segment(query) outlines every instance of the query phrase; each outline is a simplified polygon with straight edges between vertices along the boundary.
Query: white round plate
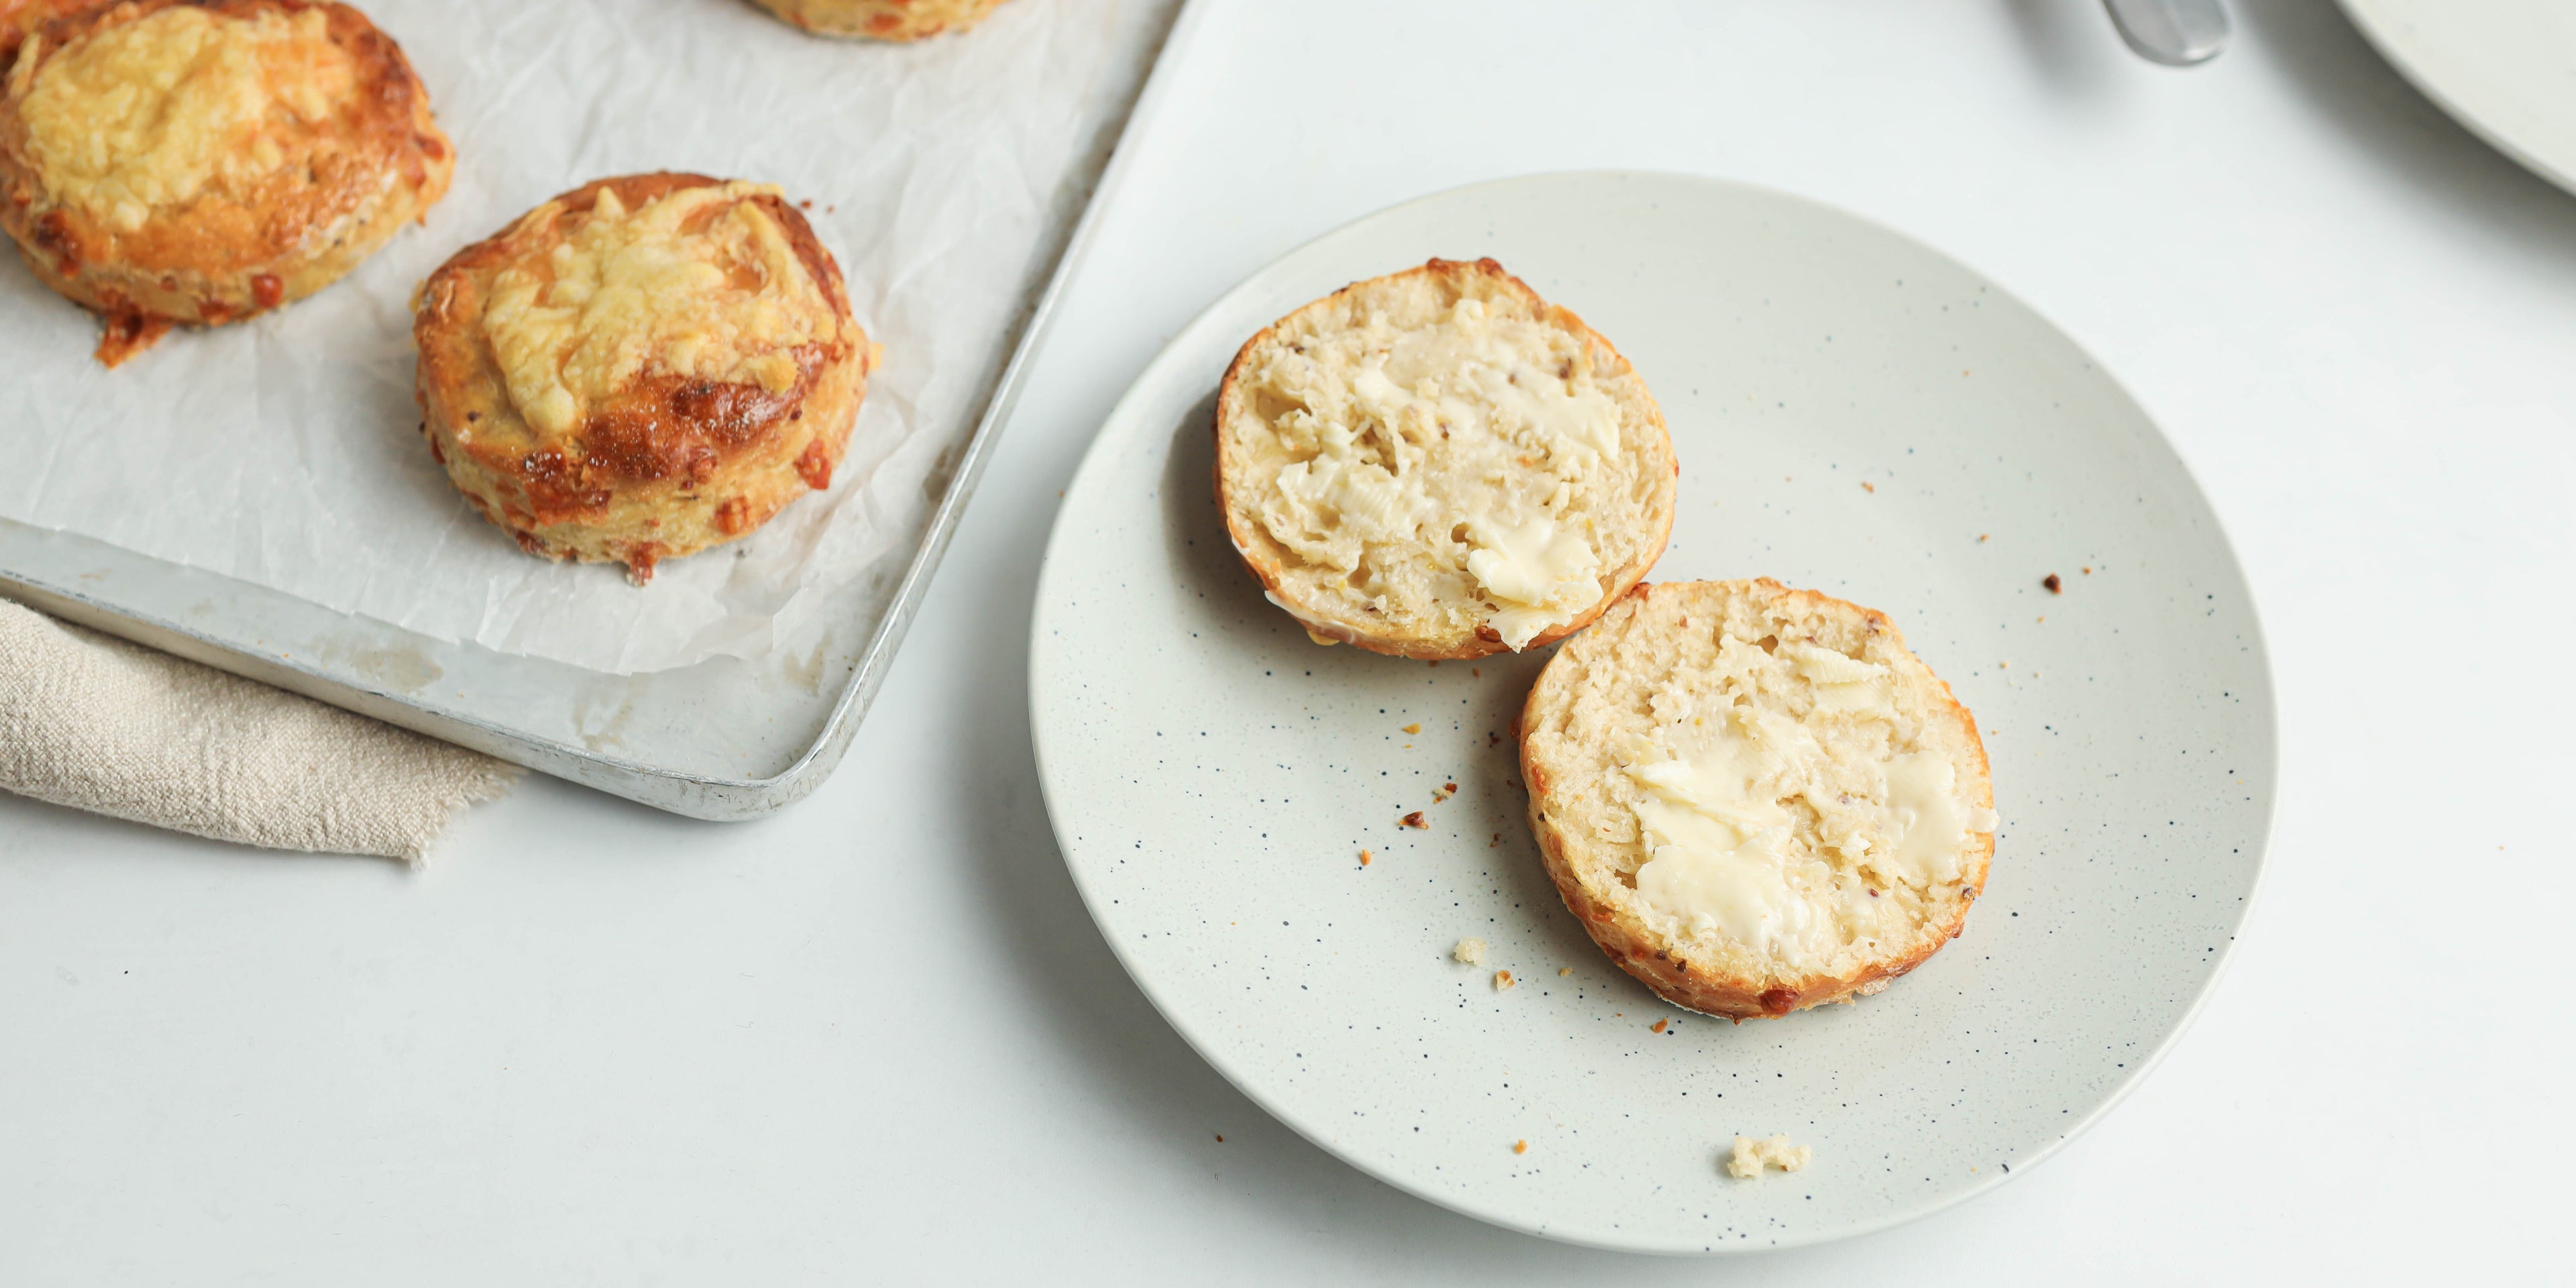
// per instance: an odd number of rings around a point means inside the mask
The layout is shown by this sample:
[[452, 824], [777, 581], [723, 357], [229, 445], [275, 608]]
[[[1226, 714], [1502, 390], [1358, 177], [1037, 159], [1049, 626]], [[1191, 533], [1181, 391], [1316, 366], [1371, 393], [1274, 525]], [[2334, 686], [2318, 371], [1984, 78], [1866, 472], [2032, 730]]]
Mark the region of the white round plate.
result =
[[[2254, 889], [2272, 809], [2275, 735], [2268, 667], [2248, 592], [2214, 515], [2169, 445], [2120, 387], [2042, 317], [1955, 263], [1884, 228], [1805, 200], [1724, 181], [1654, 174], [1586, 173], [1514, 179], [1435, 195], [1358, 221], [1277, 261], [1204, 312], [1148, 367], [1099, 433], [1062, 506], [1036, 594], [1031, 682], [1036, 755], [1057, 838], [1094, 918], [1139, 985], [1196, 1050], [1254, 1100], [1310, 1139], [1387, 1182], [1489, 1222], [1579, 1243], [1664, 1253], [1733, 1250], [1836, 1239], [1926, 1214], [2026, 1169], [2106, 1109], [2172, 1041], [2215, 978]], [[1433, 256], [1493, 257], [1589, 321], [1631, 358], [1667, 411], [1681, 465], [1678, 517], [1656, 580], [1766, 575], [1883, 608], [1984, 724], [2002, 825], [1989, 887], [1957, 942], [1888, 991], [1855, 1005], [1736, 1025], [1668, 1007], [1607, 962], [1560, 903], [1530, 840], [1508, 730], [1543, 655], [1430, 665], [1312, 643], [1236, 562], [1212, 495], [1212, 391], [1240, 342], [1299, 303]], [[1777, 1133], [1815, 1148], [1807, 1170], [1739, 1182], [1719, 1168], [1734, 1136]], [[1450, 960], [1466, 935], [1490, 945], [1483, 969]]]
[[2357, 27], [2408, 80], [2462, 124], [2500, 150], [2560, 186], [2576, 192], [2576, 6], [2565, 0], [2340, 0]]

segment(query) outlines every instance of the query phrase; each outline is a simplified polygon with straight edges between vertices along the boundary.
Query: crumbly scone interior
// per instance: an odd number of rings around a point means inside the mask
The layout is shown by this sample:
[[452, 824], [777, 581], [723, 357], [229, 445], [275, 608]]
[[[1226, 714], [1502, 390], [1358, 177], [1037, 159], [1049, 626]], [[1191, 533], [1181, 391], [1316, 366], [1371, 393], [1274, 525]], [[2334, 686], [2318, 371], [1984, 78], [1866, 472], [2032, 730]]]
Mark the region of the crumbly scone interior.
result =
[[[596, 201], [545, 254], [500, 269], [493, 281], [482, 322], [514, 408], [539, 440], [573, 436], [594, 408], [616, 398], [647, 373], [758, 386], [775, 395], [794, 390], [802, 373], [792, 350], [837, 337], [838, 316], [800, 260], [785, 231], [753, 198], [779, 195], [775, 187], [736, 182], [679, 189], [628, 210], [612, 187], [600, 189]], [[533, 220], [557, 218], [561, 208], [548, 206], [528, 216]]]
[[175, 6], [98, 31], [34, 67], [23, 57], [13, 75], [26, 76], [18, 107], [42, 197], [88, 214], [109, 228], [128, 233], [141, 229], [157, 212], [180, 208], [212, 192], [240, 199], [287, 178], [356, 87], [359, 72], [353, 56], [330, 38], [325, 10], [264, 10], [245, 17], [220, 15], [192, 6]]
[[1635, 433], [1658, 433], [1640, 381], [1624, 370], [1602, 372], [1586, 339], [1538, 316], [1519, 298], [1468, 293], [1452, 299], [1434, 279], [1400, 276], [1362, 297], [1363, 314], [1344, 326], [1294, 317], [1253, 354], [1241, 381], [1258, 432], [1242, 433], [1244, 483], [1262, 529], [1293, 557], [1282, 572], [1298, 600], [1332, 609], [1347, 620], [1381, 622], [1422, 635], [1468, 635], [1486, 623], [1514, 650], [1598, 604], [1612, 575], [1658, 535], [1630, 448]]
[[1982, 775], [1964, 782], [1961, 765], [1982, 766], [1968, 729], [1928, 670], [1885, 631], [1871, 631], [1865, 618], [1777, 612], [1749, 595], [1714, 604], [1666, 593], [1640, 607], [1638, 622], [1581, 637], [1587, 665], [1551, 750], [1583, 765], [1564, 787], [1575, 802], [1567, 817], [1588, 825], [1593, 844], [1578, 847], [1587, 887], [1625, 901], [1644, 924], [1699, 961], [1748, 977], [1781, 979], [1846, 974], [1870, 962], [1902, 956], [1941, 932], [1982, 869], [1979, 859], [1996, 824]]

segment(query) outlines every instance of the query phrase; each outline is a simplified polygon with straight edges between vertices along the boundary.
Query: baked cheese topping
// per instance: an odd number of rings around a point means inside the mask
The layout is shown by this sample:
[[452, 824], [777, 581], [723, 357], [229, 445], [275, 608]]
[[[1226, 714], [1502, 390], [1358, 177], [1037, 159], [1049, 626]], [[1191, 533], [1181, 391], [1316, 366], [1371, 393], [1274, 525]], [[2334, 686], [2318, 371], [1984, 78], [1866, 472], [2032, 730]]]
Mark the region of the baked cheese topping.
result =
[[[1624, 771], [1639, 789], [1634, 811], [1650, 858], [1634, 875], [1640, 900], [1690, 934], [1716, 932], [1797, 969], [1816, 968], [1849, 944], [1903, 934], [1921, 894], [1961, 880], [1968, 833], [1994, 831], [1995, 816], [1958, 798], [1956, 767], [1942, 755], [1904, 750], [1916, 733], [1893, 706], [1889, 668], [1812, 644], [1782, 641], [1774, 653], [1730, 637], [1720, 645], [1715, 682], [1674, 680], [1652, 698], [1658, 728]], [[1805, 719], [1788, 714], [1800, 688], [1812, 696]], [[1739, 694], [1763, 694], [1766, 701], [1737, 704]]]
[[1400, 329], [1378, 313], [1364, 325], [1281, 349], [1251, 376], [1251, 393], [1289, 405], [1273, 424], [1291, 457], [1261, 515], [1272, 536], [1309, 563], [1348, 574], [1362, 592], [1382, 602], [1391, 596], [1482, 598], [1495, 631], [1516, 651], [1600, 599], [1602, 560], [1583, 524], [1566, 518], [1572, 499], [1599, 485], [1621, 448], [1618, 405], [1597, 385], [1583, 343], [1543, 321], [1492, 317], [1481, 300], [1468, 299], [1432, 325]]
[[[776, 394], [792, 391], [801, 373], [792, 350], [833, 336], [836, 316], [777, 221], [751, 199], [779, 192], [774, 187], [736, 182], [675, 191], [630, 211], [609, 189], [542, 261], [504, 269], [495, 278], [483, 322], [516, 409], [541, 436], [564, 436], [583, 423], [593, 407], [618, 395], [646, 373], [755, 385]], [[536, 221], [560, 214], [548, 206], [527, 217]]]
[[319, 9], [226, 17], [179, 5], [97, 33], [46, 61], [35, 73], [20, 103], [29, 149], [48, 196], [125, 233], [140, 229], [155, 210], [181, 206], [213, 187], [239, 191], [288, 163], [281, 139], [326, 122], [355, 89], [357, 69], [347, 52], [328, 39], [326, 12]]

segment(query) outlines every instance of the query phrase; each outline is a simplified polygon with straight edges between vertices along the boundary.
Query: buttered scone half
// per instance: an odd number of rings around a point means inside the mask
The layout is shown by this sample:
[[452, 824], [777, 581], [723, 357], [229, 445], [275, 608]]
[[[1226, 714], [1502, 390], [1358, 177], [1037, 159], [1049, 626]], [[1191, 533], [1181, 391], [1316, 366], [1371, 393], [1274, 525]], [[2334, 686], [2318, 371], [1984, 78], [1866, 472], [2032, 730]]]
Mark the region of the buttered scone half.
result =
[[40, 280], [106, 319], [97, 357], [111, 367], [150, 346], [174, 324], [219, 324], [247, 318], [312, 294], [349, 272], [445, 194], [454, 154], [433, 119], [427, 95], [397, 44], [350, 6], [301, 0], [124, 0], [53, 18], [28, 34], [0, 94], [0, 221]]
[[1997, 826], [1986, 756], [1974, 720], [1878, 611], [1757, 579], [1641, 585], [1548, 662], [1522, 712], [1521, 756], [1533, 830], [1564, 902], [1610, 958], [1670, 1002], [1708, 1015], [1769, 1017], [1880, 990], [1955, 938], [1985, 881]]
[[1419, 659], [1467, 658], [1544, 646], [1581, 629], [1645, 575], [1665, 546], [1672, 521], [1677, 468], [1662, 412], [1626, 359], [1570, 311], [1551, 305], [1493, 261], [1437, 261], [1355, 285], [1296, 310], [1245, 343], [1220, 385], [1215, 416], [1217, 492], [1233, 544], [1272, 602], [1299, 620], [1314, 639]]
[[760, 6], [801, 29], [818, 34], [896, 41], [910, 41], [968, 28], [979, 22], [1003, 0], [755, 0]]
[[541, 205], [496, 235], [455, 255], [422, 286], [416, 301], [417, 393], [431, 450], [468, 501], [533, 555], [623, 565], [641, 586], [658, 563], [747, 535], [805, 492], [827, 488], [845, 450], [877, 352], [851, 315], [838, 264], [775, 187], [662, 172], [597, 181]]

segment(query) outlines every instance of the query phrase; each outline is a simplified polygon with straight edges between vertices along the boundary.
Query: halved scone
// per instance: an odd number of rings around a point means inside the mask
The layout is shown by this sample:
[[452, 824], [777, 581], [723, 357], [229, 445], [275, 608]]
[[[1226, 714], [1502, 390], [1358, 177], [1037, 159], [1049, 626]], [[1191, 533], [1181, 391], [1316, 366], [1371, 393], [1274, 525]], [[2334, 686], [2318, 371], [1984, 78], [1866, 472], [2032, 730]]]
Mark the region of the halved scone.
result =
[[444, 195], [454, 165], [452, 150], [432, 118], [428, 96], [396, 43], [350, 6], [301, 0], [124, 0], [52, 18], [28, 35], [0, 93], [0, 221], [40, 280], [106, 319], [98, 358], [111, 367], [151, 345], [174, 324], [217, 324], [240, 320], [310, 295], [349, 272]]
[[890, 41], [910, 41], [973, 27], [1003, 0], [754, 0], [759, 5], [801, 29], [824, 35], [862, 37]]
[[803, 216], [771, 186], [660, 172], [600, 180], [545, 203], [489, 239], [460, 251], [423, 284], [416, 301], [417, 393], [431, 450], [468, 501], [533, 555], [625, 564], [637, 585], [649, 581], [657, 562], [747, 535], [800, 495], [828, 487], [844, 452], [877, 352], [851, 315], [840, 270]]
[[1996, 828], [1988, 763], [1974, 720], [1879, 612], [1767, 580], [1641, 585], [1549, 661], [1522, 712], [1521, 755], [1533, 829], [1561, 897], [1608, 956], [1667, 1000], [1692, 1010], [1737, 1018], [1772, 1016], [1880, 990], [1955, 938], [1986, 879]]
[[1662, 413], [1641, 379], [1606, 339], [1491, 261], [1433, 261], [1419, 268], [1358, 283], [1292, 312], [1245, 343], [1220, 386], [1215, 417], [1217, 491], [1234, 547], [1271, 597], [1322, 643], [1345, 642], [1385, 654], [1434, 659], [1466, 658], [1543, 646], [1579, 630], [1645, 575], [1665, 546], [1672, 520], [1677, 468]]

